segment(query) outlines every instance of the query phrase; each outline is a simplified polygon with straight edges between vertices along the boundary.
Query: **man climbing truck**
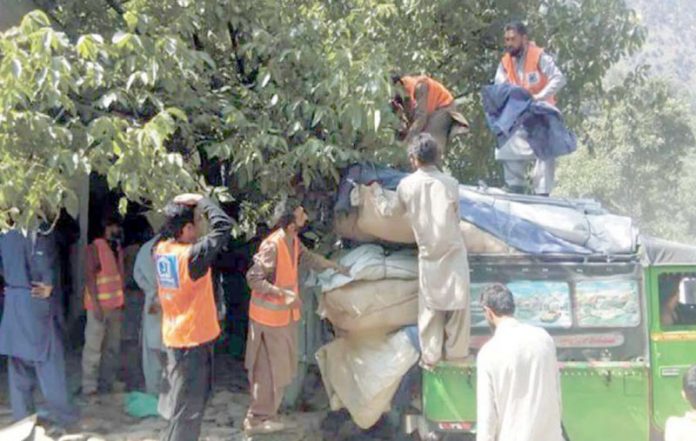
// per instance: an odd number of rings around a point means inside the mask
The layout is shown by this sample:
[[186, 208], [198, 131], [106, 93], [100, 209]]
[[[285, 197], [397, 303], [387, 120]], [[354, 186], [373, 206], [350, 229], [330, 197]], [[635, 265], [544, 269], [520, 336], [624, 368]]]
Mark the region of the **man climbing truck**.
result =
[[435, 139], [439, 148], [441, 160], [446, 155], [448, 142], [450, 137], [461, 132], [466, 133], [468, 129], [468, 122], [457, 110], [457, 103], [451, 92], [442, 84], [436, 80], [425, 75], [405, 75], [397, 74], [392, 76], [392, 83], [401, 89], [401, 93], [397, 93], [392, 101], [392, 107], [396, 113], [404, 121], [404, 140], [407, 145], [420, 133], [428, 133]]

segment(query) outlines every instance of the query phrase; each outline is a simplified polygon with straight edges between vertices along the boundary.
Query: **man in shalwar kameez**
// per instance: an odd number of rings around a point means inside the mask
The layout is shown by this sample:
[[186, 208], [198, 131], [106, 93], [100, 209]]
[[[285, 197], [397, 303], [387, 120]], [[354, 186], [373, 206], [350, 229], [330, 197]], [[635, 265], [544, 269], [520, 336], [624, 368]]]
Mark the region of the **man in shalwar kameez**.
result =
[[146, 392], [153, 395], [158, 395], [160, 391], [160, 385], [162, 377], [164, 351], [165, 351], [162, 341], [162, 313], [158, 297], [156, 275], [152, 253], [154, 246], [159, 239], [159, 235], [151, 239], [143, 245], [137, 254], [134, 269], [134, 279], [145, 295], [144, 308], [142, 314], [143, 346], [142, 350], [143, 372], [145, 380]]
[[393, 198], [388, 197], [377, 184], [372, 189], [378, 211], [384, 217], [406, 215], [411, 224], [419, 250], [419, 313], [418, 324], [421, 349], [421, 365], [428, 370], [442, 359], [453, 361], [462, 360], [469, 355], [470, 317], [469, 292], [469, 270], [467, 250], [459, 227], [459, 184], [454, 178], [438, 170], [436, 166], [439, 160], [439, 148], [431, 134], [423, 133], [416, 136], [409, 146], [409, 160], [416, 171], [401, 181]]
[[55, 249], [52, 235], [34, 231], [30, 232], [13, 229], [0, 236], [0, 270], [5, 280], [5, 303], [0, 329], [0, 354], [8, 355], [9, 387], [13, 420], [19, 420], [25, 418], [37, 411], [33, 397], [33, 392], [37, 384], [45, 399], [45, 407], [38, 410], [39, 417], [58, 428], [69, 429], [74, 427], [79, 417], [77, 410], [70, 402], [67, 390], [63, 343], [58, 325], [59, 317], [59, 299], [52, 299], [52, 290], [56, 283], [55, 266]]
[[284, 390], [292, 381], [297, 369], [297, 323], [300, 318], [298, 267], [300, 260], [306, 268], [319, 270], [330, 269], [346, 274], [348, 270], [308, 250], [301, 244], [298, 234], [307, 222], [307, 216], [302, 206], [292, 202], [286, 202], [278, 223], [279, 228], [263, 241], [258, 252], [254, 257], [254, 263], [247, 274], [247, 280], [252, 292], [249, 313], [249, 328], [245, 362], [251, 389], [251, 402], [244, 424], [244, 430], [249, 435], [282, 431], [286, 426], [277, 418]]

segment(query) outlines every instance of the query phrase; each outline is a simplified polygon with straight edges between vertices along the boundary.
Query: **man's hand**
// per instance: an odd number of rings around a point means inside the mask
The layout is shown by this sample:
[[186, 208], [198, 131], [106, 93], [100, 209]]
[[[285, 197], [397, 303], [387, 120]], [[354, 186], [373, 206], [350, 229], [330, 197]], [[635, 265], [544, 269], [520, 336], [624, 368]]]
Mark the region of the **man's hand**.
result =
[[202, 195], [190, 193], [187, 193], [176, 196], [173, 201], [174, 203], [179, 204], [190, 206], [195, 206], [203, 199]]
[[284, 298], [285, 303], [286, 305], [290, 305], [294, 303], [298, 300], [298, 296], [293, 290], [289, 289], [285, 289], [281, 288], [281, 292]]
[[349, 277], [351, 276], [351, 268], [349, 267], [338, 264], [336, 264], [333, 269], [340, 274]]
[[161, 312], [161, 308], [159, 304], [160, 303], [154, 302], [149, 306], [147, 313], [150, 315], [156, 315], [160, 313]]
[[95, 319], [99, 322], [103, 322], [104, 320], [104, 315], [103, 310], [101, 306], [98, 301], [94, 304], [94, 308], [93, 313]]
[[41, 282], [31, 282], [32, 286], [31, 291], [31, 295], [36, 298], [45, 299], [49, 297], [52, 293], [53, 286], [51, 285], [45, 284]]

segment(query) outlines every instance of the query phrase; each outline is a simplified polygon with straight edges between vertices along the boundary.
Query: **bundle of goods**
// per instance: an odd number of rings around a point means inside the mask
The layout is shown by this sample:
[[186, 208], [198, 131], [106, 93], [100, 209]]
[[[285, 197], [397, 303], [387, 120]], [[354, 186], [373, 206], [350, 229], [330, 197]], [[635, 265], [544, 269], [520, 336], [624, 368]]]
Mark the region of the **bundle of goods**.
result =
[[319, 315], [332, 323], [339, 337], [319, 350], [316, 356], [332, 410], [347, 408], [358, 427], [368, 428], [375, 424], [383, 413], [389, 410], [392, 399], [403, 376], [418, 361], [418, 352], [401, 328], [417, 323], [418, 307], [418, 265], [416, 251], [410, 248], [390, 253], [380, 246], [369, 244], [358, 247], [339, 259], [339, 264], [352, 268], [349, 276], [327, 271], [318, 277], [322, 291], [318, 311]]

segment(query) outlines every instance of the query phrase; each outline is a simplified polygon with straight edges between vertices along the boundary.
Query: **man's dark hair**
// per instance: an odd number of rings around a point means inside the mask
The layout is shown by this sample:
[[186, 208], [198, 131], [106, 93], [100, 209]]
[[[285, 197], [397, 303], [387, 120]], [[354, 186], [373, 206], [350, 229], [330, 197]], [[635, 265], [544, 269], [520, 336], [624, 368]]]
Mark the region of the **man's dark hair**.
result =
[[283, 202], [284, 205], [281, 212], [277, 222], [276, 226], [282, 228], [286, 228], [290, 225], [295, 221], [295, 212], [301, 205], [300, 201], [293, 198], [289, 198]]
[[162, 239], [176, 239], [180, 237], [185, 226], [190, 223], [194, 223], [195, 217], [195, 206], [192, 206], [171, 202], [164, 208], [164, 214], [166, 219], [162, 229]]
[[112, 213], [105, 216], [102, 221], [102, 228], [105, 229], [110, 226], [119, 226], [121, 225], [123, 221], [121, 217], [117, 214]]
[[693, 409], [696, 409], [696, 365], [692, 365], [685, 373], [683, 377], [683, 390], [687, 400], [689, 402]]
[[505, 25], [504, 30], [505, 31], [514, 31], [521, 36], [526, 36], [528, 35], [528, 31], [526, 25], [521, 21], [517, 20], [509, 22]]
[[410, 142], [408, 150], [409, 156], [417, 160], [424, 165], [433, 165], [439, 160], [439, 148], [435, 139], [428, 133], [420, 133]]
[[392, 72], [392, 75], [391, 73], [390, 77], [393, 85], [394, 84], [400, 83], [403, 76], [403, 74], [399, 72]]
[[496, 283], [487, 286], [482, 292], [480, 296], [480, 303], [482, 307], [488, 307], [497, 317], [508, 316], [513, 316], [515, 311], [515, 305], [512, 293], [504, 284]]

